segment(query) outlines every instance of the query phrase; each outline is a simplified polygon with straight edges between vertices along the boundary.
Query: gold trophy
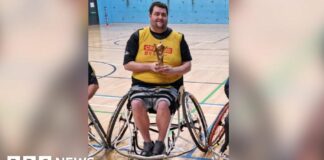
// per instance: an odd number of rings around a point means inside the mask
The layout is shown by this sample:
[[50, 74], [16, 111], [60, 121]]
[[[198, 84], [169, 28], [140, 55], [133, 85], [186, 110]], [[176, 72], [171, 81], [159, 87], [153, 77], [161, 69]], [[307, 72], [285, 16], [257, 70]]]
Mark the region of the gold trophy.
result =
[[154, 46], [155, 47], [154, 52], [156, 53], [158, 61], [158, 65], [161, 66], [163, 66], [163, 64], [164, 50], [168, 47], [164, 46], [160, 41], [160, 43], [156, 45], [155, 43]]

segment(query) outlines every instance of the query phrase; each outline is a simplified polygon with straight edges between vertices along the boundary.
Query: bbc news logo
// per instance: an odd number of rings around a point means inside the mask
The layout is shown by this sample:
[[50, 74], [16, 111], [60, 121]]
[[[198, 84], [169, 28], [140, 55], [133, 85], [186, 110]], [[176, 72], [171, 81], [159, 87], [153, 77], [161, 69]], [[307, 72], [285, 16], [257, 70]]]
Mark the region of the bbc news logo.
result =
[[8, 155], [7, 160], [94, 160], [94, 158], [83, 158], [67, 157], [61, 157], [63, 158], [48, 156], [37, 156], [39, 157], [35, 156], [9, 156]]

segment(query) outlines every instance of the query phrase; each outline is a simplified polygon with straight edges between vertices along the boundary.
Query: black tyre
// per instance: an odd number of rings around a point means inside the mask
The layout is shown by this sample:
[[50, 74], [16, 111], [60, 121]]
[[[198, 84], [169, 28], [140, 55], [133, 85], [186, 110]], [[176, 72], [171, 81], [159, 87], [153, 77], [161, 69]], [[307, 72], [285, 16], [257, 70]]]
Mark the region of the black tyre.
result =
[[192, 137], [194, 142], [201, 151], [206, 152], [208, 151], [207, 138], [207, 126], [205, 118], [202, 110], [198, 102], [195, 97], [191, 94], [187, 92], [186, 92], [181, 96], [183, 96], [182, 101], [182, 105], [184, 117], [189, 131], [191, 136]]
[[106, 148], [108, 148], [108, 145], [106, 141], [106, 135], [104, 130], [95, 113], [90, 105], [88, 105], [88, 117], [90, 124], [89, 122], [88, 141], [88, 157], [91, 157], [97, 154], [101, 151]]
[[94, 124], [94, 126], [102, 139], [105, 140], [106, 134], [102, 126], [97, 117], [95, 113], [90, 105], [88, 105], [88, 115], [92, 124], [93, 126]]
[[227, 103], [221, 110], [217, 116], [217, 117], [213, 124], [208, 137], [208, 144], [211, 146], [215, 146], [220, 140], [223, 137], [225, 129], [224, 127], [225, 125], [225, 119], [226, 117], [229, 113], [229, 103]]
[[107, 132], [107, 142], [109, 147], [114, 148], [114, 144], [121, 139], [124, 135], [128, 127], [127, 124], [127, 118], [130, 120], [132, 118], [132, 114], [131, 113], [127, 108], [126, 103], [128, 99], [128, 94], [124, 95], [126, 96], [123, 96], [121, 100], [120, 100], [114, 113], [110, 120]]

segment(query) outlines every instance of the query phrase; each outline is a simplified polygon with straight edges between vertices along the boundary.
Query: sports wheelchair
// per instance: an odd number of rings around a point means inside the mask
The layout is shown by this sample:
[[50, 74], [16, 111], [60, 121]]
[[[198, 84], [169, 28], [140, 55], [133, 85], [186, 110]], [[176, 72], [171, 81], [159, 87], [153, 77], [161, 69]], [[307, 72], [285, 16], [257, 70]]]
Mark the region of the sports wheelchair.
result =
[[[109, 123], [107, 135], [107, 140], [108, 146], [112, 148], [120, 154], [129, 158], [140, 159], [162, 159], [176, 157], [194, 150], [197, 146], [203, 152], [208, 152], [207, 133], [207, 124], [202, 110], [198, 102], [194, 96], [188, 92], [186, 92], [182, 86], [179, 90], [178, 99], [179, 107], [173, 115], [172, 113], [167, 133], [164, 142], [166, 146], [164, 154], [147, 157], [141, 156], [140, 154], [143, 149], [141, 136], [134, 122], [131, 109], [127, 104], [132, 90], [125, 94], [119, 102], [115, 111]], [[180, 134], [184, 129], [188, 129], [194, 143]], [[153, 132], [158, 133], [157, 127], [156, 123], [150, 123], [150, 135]]]

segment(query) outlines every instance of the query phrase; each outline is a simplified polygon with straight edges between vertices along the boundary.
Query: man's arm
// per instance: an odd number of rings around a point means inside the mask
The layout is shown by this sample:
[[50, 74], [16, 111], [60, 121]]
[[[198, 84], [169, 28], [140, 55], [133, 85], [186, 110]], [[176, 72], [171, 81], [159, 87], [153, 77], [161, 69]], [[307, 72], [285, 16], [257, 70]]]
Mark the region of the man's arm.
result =
[[99, 88], [98, 80], [97, 79], [94, 71], [89, 63], [88, 64], [88, 100], [91, 99], [96, 92]]
[[175, 67], [167, 66], [163, 66], [160, 72], [164, 74], [177, 75], [183, 75], [190, 71], [191, 69], [191, 61], [185, 61], [187, 62], [183, 62], [182, 65]]
[[97, 84], [92, 84], [88, 85], [88, 100], [90, 100], [94, 95], [99, 88], [99, 85]]
[[156, 62], [152, 63], [140, 63], [132, 61], [131, 61], [126, 64], [124, 64], [124, 68], [129, 71], [131, 71], [135, 73], [145, 72], [149, 71], [156, 72], [160, 72], [162, 68], [159, 66], [158, 66]]

